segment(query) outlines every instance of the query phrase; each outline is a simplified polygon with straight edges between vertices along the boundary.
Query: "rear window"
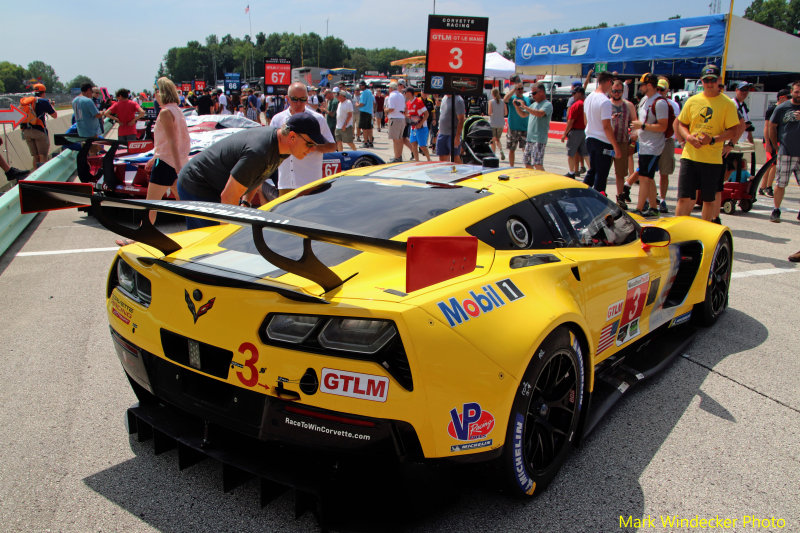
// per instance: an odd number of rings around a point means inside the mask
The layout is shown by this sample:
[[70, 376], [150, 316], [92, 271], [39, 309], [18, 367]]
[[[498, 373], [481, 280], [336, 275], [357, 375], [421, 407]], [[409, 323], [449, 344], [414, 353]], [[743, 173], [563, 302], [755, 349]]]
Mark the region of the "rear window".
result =
[[[435, 217], [491, 194], [487, 191], [447, 184], [431, 184], [420, 181], [376, 176], [346, 176], [323, 183], [307, 192], [272, 208], [271, 212], [329, 226], [343, 231], [356, 233], [378, 238], [390, 239]], [[289, 258], [298, 259], [302, 253], [302, 238], [267, 230], [264, 230], [265, 241], [272, 250]], [[333, 266], [356, 255], [356, 250], [320, 242], [313, 242], [313, 249], [322, 262], [328, 266]], [[229, 250], [258, 254], [253, 243], [250, 228], [244, 228], [222, 241], [221, 246]]]

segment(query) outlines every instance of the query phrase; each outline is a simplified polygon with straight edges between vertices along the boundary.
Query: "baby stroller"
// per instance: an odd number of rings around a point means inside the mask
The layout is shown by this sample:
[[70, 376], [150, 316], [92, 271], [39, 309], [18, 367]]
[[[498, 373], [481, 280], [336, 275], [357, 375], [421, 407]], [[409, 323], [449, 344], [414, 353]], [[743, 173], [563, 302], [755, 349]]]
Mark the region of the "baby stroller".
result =
[[488, 121], [480, 116], [470, 116], [465, 120], [462, 132], [462, 161], [466, 164], [470, 164], [481, 165], [488, 168], [497, 168], [499, 165], [499, 160], [491, 149], [492, 130]]

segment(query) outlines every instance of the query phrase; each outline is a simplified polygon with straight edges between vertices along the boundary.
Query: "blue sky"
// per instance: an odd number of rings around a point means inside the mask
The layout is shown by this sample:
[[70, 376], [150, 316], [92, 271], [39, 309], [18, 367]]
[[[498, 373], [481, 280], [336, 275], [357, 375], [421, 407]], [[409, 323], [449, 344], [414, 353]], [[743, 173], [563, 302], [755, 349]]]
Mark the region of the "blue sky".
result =
[[[427, 15], [433, 12], [434, 0], [356, 0], [341, 2], [322, 0], [295, 0], [280, 2], [260, 0], [194, 0], [190, 2], [165, 0], [140, 0], [133, 2], [67, 2], [63, 0], [39, 0], [32, 4], [20, 1], [6, 2], [3, 8], [4, 27], [0, 35], [0, 59], [27, 66], [32, 60], [41, 60], [53, 66], [63, 83], [80, 74], [89, 75], [96, 83], [114, 90], [122, 86], [137, 91], [151, 86], [160, 61], [169, 48], [184, 45], [191, 40], [203, 42], [208, 34], [243, 36], [248, 33], [251, 19], [253, 32], [310, 32], [342, 38], [349, 47], [419, 49], [426, 48]], [[437, 0], [435, 13], [489, 17], [489, 41], [502, 50], [510, 38], [557, 29], [561, 30], [604, 22], [634, 24], [659, 21], [678, 14], [685, 18], [710, 14], [707, 0], [636, 1], [614, 2], [607, 0], [493, 0]], [[735, 2], [734, 14], [741, 16], [751, 0]], [[250, 20], [244, 12], [249, 2]], [[730, 3], [721, 2], [726, 13]]]

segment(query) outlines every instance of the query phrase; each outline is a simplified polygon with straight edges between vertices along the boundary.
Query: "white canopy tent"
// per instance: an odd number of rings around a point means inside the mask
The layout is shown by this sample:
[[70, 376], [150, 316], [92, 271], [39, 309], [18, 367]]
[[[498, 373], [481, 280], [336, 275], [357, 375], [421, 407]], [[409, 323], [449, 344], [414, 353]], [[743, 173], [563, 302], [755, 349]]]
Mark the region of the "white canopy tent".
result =
[[507, 59], [497, 52], [486, 53], [484, 78], [508, 79], [515, 74], [516, 67], [515, 63]]

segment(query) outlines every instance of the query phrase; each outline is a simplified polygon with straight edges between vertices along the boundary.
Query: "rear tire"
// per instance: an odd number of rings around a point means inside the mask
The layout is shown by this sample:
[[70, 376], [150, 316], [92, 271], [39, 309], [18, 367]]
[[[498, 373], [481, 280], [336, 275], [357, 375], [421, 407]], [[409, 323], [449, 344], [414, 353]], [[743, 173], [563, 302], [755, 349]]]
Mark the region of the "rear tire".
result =
[[569, 452], [576, 437], [584, 396], [584, 371], [579, 344], [567, 327], [559, 327], [550, 334], [536, 351], [526, 371], [516, 392], [509, 419], [504, 456], [501, 460], [503, 476], [511, 491], [517, 496], [530, 497], [547, 486], [557, 473]]
[[739, 206], [742, 211], [742, 212], [746, 213], [750, 211], [752, 207], [752, 201], [747, 199], [743, 199], [739, 201]]
[[732, 245], [730, 236], [726, 233], [720, 238], [715, 249], [706, 285], [706, 292], [704, 301], [696, 304], [693, 309], [693, 317], [697, 323], [706, 326], [712, 326], [727, 307], [732, 264]]

